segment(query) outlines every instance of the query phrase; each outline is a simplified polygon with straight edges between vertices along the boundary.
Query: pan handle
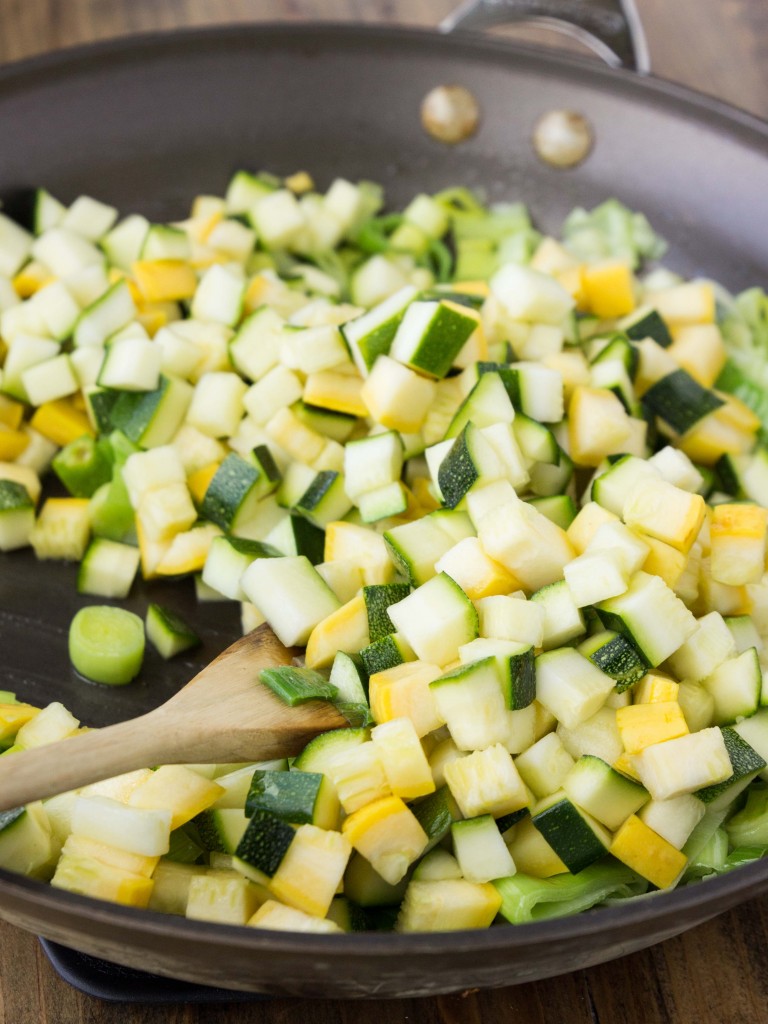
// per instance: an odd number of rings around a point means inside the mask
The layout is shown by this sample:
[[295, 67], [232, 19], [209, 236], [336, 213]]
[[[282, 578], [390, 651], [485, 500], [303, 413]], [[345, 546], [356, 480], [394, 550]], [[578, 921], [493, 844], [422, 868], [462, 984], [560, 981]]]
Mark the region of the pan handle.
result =
[[650, 59], [645, 35], [633, 0], [465, 0], [462, 4], [440, 24], [440, 30], [447, 33], [456, 30], [481, 30], [504, 24], [521, 21], [548, 26], [579, 40], [590, 48], [610, 66], [629, 68], [646, 75], [650, 70]]

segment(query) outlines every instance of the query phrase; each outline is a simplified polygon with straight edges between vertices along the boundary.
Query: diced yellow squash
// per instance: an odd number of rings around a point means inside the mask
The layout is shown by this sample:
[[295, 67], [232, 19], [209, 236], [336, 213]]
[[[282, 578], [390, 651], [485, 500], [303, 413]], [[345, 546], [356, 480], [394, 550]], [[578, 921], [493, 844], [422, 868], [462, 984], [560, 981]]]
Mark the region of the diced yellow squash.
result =
[[158, 566], [169, 549], [171, 544], [171, 540], [153, 540], [148, 537], [145, 530], [140, 521], [136, 519], [136, 532], [140, 556], [141, 573], [144, 580], [156, 578]]
[[365, 585], [369, 585], [391, 582], [394, 576], [394, 565], [391, 559], [385, 542], [381, 534], [370, 528], [343, 521], [332, 521], [326, 525], [325, 534], [324, 562], [355, 560], [363, 570]]
[[546, 878], [568, 871], [567, 867], [532, 822], [528, 815], [514, 826], [509, 848], [518, 871], [540, 878]]
[[437, 666], [420, 660], [401, 664], [372, 675], [369, 681], [369, 696], [372, 715], [376, 722], [380, 723], [403, 717], [411, 719], [418, 736], [423, 737], [444, 724], [438, 712], [434, 695], [428, 684], [440, 676], [444, 670]]
[[172, 539], [169, 546], [158, 563], [155, 571], [158, 576], [169, 576], [184, 575], [202, 571], [213, 539], [222, 533], [221, 529], [213, 523], [206, 523], [175, 534]]
[[629, 439], [631, 431], [626, 410], [617, 396], [608, 389], [578, 386], [573, 390], [568, 409], [568, 431], [570, 455], [579, 466], [598, 466], [605, 456], [620, 447]]
[[590, 308], [584, 284], [584, 265], [578, 264], [560, 270], [553, 274], [558, 283], [572, 296], [580, 312], [588, 312]]
[[143, 533], [150, 541], [171, 541], [179, 533], [189, 530], [198, 516], [192, 501], [189, 490], [185, 482], [172, 482], [150, 490], [142, 496], [136, 515], [137, 522], [141, 523]]
[[325, 917], [342, 880], [351, 852], [349, 839], [337, 831], [324, 830], [311, 824], [302, 824], [297, 829], [294, 837], [277, 870], [267, 885], [271, 893], [281, 902], [319, 918]]
[[309, 374], [304, 385], [303, 399], [306, 403], [346, 414], [364, 417], [368, 415], [368, 410], [361, 396], [363, 381], [361, 377], [332, 370], [325, 370]]
[[451, 285], [451, 291], [465, 295], [475, 296], [479, 298], [487, 298], [490, 293], [490, 289], [487, 281], [483, 280], [462, 280]]
[[148, 856], [135, 853], [102, 843], [84, 836], [70, 833], [65, 842], [61, 852], [62, 857], [82, 858], [87, 857], [118, 870], [145, 877], [150, 879], [159, 861], [159, 856]]
[[20, 728], [39, 714], [41, 709], [25, 703], [12, 704], [0, 703], [0, 741], [5, 741], [15, 736]]
[[613, 856], [656, 886], [661, 889], [671, 886], [687, 865], [687, 857], [646, 825], [638, 816], [633, 814], [623, 824], [614, 836], [609, 851]]
[[646, 533], [639, 534], [650, 549], [642, 568], [647, 573], [659, 576], [670, 587], [674, 589], [685, 571], [689, 555]]
[[403, 717], [379, 724], [371, 731], [371, 738], [380, 755], [386, 776], [393, 794], [407, 800], [427, 795], [435, 791], [435, 784], [427, 757], [412, 722], [409, 718]]
[[469, 537], [461, 540], [435, 563], [436, 572], [446, 572], [462, 589], [469, 598], [473, 601], [489, 596], [507, 594], [520, 588], [520, 582], [508, 569], [485, 553], [477, 537]]
[[711, 323], [715, 321], [716, 306], [714, 289], [711, 282], [704, 280], [694, 280], [654, 291], [652, 301], [654, 307], [671, 328], [680, 325]]
[[54, 701], [41, 709], [38, 715], [33, 716], [25, 723], [19, 727], [15, 740], [16, 746], [27, 749], [45, 745], [64, 739], [76, 733], [80, 723], [60, 702]]
[[12, 430], [18, 430], [22, 423], [24, 412], [24, 405], [21, 403], [5, 395], [0, 394], [0, 424]]
[[386, 427], [405, 433], [415, 433], [420, 430], [437, 393], [435, 384], [385, 354], [378, 358], [362, 388], [360, 394], [368, 412], [376, 421]]
[[405, 875], [409, 867], [424, 851], [428, 844], [428, 838], [415, 816], [400, 797], [388, 796], [366, 805], [347, 817], [342, 824], [342, 832], [352, 846], [370, 862], [376, 872], [392, 885], [396, 885]]
[[334, 756], [325, 768], [325, 773], [332, 783], [345, 812], [349, 814], [372, 802], [392, 794], [391, 789], [378, 748], [369, 740], [345, 749]]
[[651, 670], [636, 684], [632, 691], [632, 699], [634, 704], [645, 704], [661, 702], [677, 701], [679, 692], [679, 683], [665, 674], [657, 670]]
[[273, 900], [267, 900], [248, 921], [247, 925], [251, 927], [271, 930], [329, 934], [335, 933], [342, 934], [342, 929], [333, 921], [308, 914], [295, 908], [286, 906]]
[[296, 194], [301, 194], [311, 191], [315, 188], [315, 184], [310, 174], [306, 170], [301, 170], [291, 174], [284, 179], [284, 186]]
[[732, 585], [715, 580], [711, 572], [710, 557], [701, 558], [698, 593], [694, 609], [695, 614], [699, 616], [712, 611], [716, 611], [725, 616], [752, 614], [752, 603], [748, 590], [750, 584], [740, 585]]
[[715, 383], [726, 361], [727, 356], [721, 332], [715, 323], [683, 325], [674, 330], [674, 342], [667, 350], [680, 366], [705, 388], [711, 388]]
[[29, 443], [29, 437], [24, 431], [12, 429], [0, 423], [0, 460], [7, 461], [13, 461], [26, 449]]
[[712, 577], [715, 581], [733, 586], [759, 582], [763, 575], [766, 553], [766, 530], [768, 526], [768, 510], [758, 505], [743, 503], [724, 503], [713, 507], [710, 528], [710, 569]]
[[46, 285], [55, 279], [47, 268], [42, 264], [32, 260], [16, 274], [12, 281], [14, 289], [19, 297], [23, 299], [29, 298]]
[[730, 423], [722, 407], [701, 420], [676, 441], [676, 445], [694, 462], [711, 467], [725, 454], [743, 454], [750, 451], [754, 443], [755, 433]]
[[93, 858], [63, 856], [59, 861], [54, 875], [51, 881], [52, 886], [72, 892], [133, 907], [146, 908], [154, 885], [152, 879], [107, 865]]
[[183, 765], [166, 765], [160, 767], [132, 790], [126, 802], [133, 807], [155, 810], [167, 809], [172, 812], [171, 829], [176, 829], [210, 806], [224, 793], [224, 789], [216, 783], [207, 779]]
[[640, 775], [633, 763], [632, 756], [625, 751], [613, 762], [612, 766], [615, 770], [638, 782], [642, 781]]
[[633, 486], [627, 496], [624, 506], [624, 523], [644, 537], [649, 536], [668, 544], [680, 552], [687, 553], [694, 543], [704, 521], [706, 506], [701, 495], [691, 493], [661, 479], [645, 478]]
[[533, 269], [549, 274], [554, 274], [573, 267], [577, 265], [575, 257], [562, 243], [552, 236], [544, 236], [539, 243], [531, 258], [530, 265]]
[[110, 284], [114, 284], [121, 281], [125, 281], [131, 294], [131, 298], [138, 307], [144, 298], [135, 280], [129, 277], [126, 271], [116, 267], [111, 267], [108, 272], [108, 279]]
[[179, 308], [175, 302], [154, 302], [144, 301], [138, 305], [138, 310], [136, 318], [152, 338], [163, 327], [169, 323], [180, 318]]
[[760, 428], [761, 424], [760, 419], [754, 411], [747, 406], [745, 402], [736, 396], [715, 390], [715, 394], [725, 403], [715, 413], [722, 421], [750, 435], [754, 435]]
[[197, 287], [197, 275], [191, 266], [183, 260], [171, 259], [161, 259], [159, 260], [139, 260], [133, 263], [132, 272], [143, 300], [153, 302], [175, 301], [192, 297]]
[[295, 460], [311, 465], [321, 456], [327, 439], [321, 434], [304, 424], [290, 408], [284, 406], [267, 422], [265, 429], [270, 438]]
[[564, 400], [569, 401], [574, 389], [578, 386], [588, 386], [590, 382], [590, 374], [589, 365], [584, 355], [580, 350], [569, 349], [545, 355], [540, 360], [543, 365], [559, 373], [562, 377]]
[[95, 436], [95, 430], [86, 414], [77, 408], [71, 398], [62, 398], [43, 403], [37, 408], [30, 421], [30, 426], [49, 440], [62, 447], [86, 434]]
[[420, 476], [413, 480], [411, 489], [414, 498], [421, 510], [422, 515], [435, 510], [441, 507], [434, 495], [431, 482], [427, 477]]
[[621, 261], [611, 261], [584, 265], [582, 269], [582, 278], [581, 282], [586, 305], [592, 313], [602, 319], [620, 317], [628, 314], [635, 309], [634, 284], [632, 270], [628, 263]]
[[403, 933], [424, 932], [440, 932], [467, 929], [483, 929], [491, 925], [501, 905], [501, 895], [491, 883], [475, 883], [460, 879], [445, 879], [432, 881], [412, 881], [407, 889], [396, 924], [396, 930]]
[[151, 773], [152, 769], [139, 769], [93, 783], [88, 785], [79, 790], [79, 795], [86, 796], [105, 796], [123, 803], [127, 803], [131, 792], [140, 784], [147, 780]]
[[362, 591], [351, 600], [337, 609], [319, 623], [312, 631], [307, 642], [306, 651], [306, 665], [311, 668], [323, 668], [331, 665], [338, 651], [358, 651], [370, 643], [367, 609]]
[[73, 561], [81, 561], [88, 543], [90, 532], [90, 501], [84, 498], [50, 498], [45, 501], [30, 536], [30, 541], [38, 559], [57, 559]]
[[605, 523], [619, 521], [619, 517], [595, 502], [591, 501], [582, 507], [566, 530], [567, 537], [577, 554], [582, 554], [594, 537], [600, 527]]
[[194, 501], [198, 506], [202, 503], [211, 481], [220, 467], [220, 462], [214, 461], [192, 472], [187, 478], [187, 485]]
[[681, 708], [676, 699], [642, 704], [633, 704], [616, 710], [616, 719], [620, 735], [626, 752], [635, 755], [648, 746], [688, 734], [689, 729]]

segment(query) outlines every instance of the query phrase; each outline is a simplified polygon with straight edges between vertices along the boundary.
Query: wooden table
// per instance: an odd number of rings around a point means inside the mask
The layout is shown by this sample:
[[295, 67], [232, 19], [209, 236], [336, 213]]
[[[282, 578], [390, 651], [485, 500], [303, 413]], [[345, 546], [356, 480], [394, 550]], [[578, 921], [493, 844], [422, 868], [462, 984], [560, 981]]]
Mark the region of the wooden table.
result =
[[[5, 1024], [91, 1024], [117, 1020], [124, 1024], [223, 1024], [234, 1020], [242, 1024], [296, 1024], [347, 1021], [362, 1013], [380, 1024], [418, 1019], [421, 1023], [517, 1019], [525, 1024], [723, 1024], [768, 1022], [768, 897], [649, 950], [561, 978], [490, 992], [474, 992], [423, 1000], [378, 1001], [366, 1004], [277, 1000], [251, 1004], [194, 1006], [112, 1005], [81, 995], [57, 977], [35, 938], [0, 921], [0, 1016]], [[7, 61], [63, 46], [137, 31], [238, 20], [362, 20], [432, 26], [453, 9], [454, 0], [229, 0], [225, 3], [197, 0], [0, 0], [0, 60]], [[768, 119], [768, 4], [763, 0], [636, 0], [649, 38], [654, 73], [713, 94]], [[518, 27], [513, 34], [528, 41], [552, 43], [553, 35]]]

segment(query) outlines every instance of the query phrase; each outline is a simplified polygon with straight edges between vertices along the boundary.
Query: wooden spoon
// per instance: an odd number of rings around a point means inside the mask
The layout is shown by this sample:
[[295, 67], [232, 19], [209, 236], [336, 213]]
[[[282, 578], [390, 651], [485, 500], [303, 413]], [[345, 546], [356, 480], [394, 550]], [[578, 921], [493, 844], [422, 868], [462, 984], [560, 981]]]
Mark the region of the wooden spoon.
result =
[[290, 708], [258, 680], [261, 668], [290, 664], [295, 652], [284, 648], [266, 623], [230, 646], [163, 705], [143, 716], [0, 759], [0, 812], [142, 767], [175, 763], [227, 763], [263, 760], [294, 755], [313, 737], [326, 730], [343, 727], [349, 724], [330, 703], [316, 700]]

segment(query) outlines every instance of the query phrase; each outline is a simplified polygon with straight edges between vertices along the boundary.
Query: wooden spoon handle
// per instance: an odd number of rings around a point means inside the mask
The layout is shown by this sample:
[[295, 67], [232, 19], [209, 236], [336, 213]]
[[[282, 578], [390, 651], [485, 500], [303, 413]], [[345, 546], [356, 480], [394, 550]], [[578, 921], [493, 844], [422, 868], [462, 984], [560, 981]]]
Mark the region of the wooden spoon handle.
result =
[[152, 712], [142, 717], [103, 728], [82, 733], [64, 740], [0, 758], [0, 811], [16, 807], [135, 769], [158, 763], [158, 723], [152, 721], [158, 712]]

